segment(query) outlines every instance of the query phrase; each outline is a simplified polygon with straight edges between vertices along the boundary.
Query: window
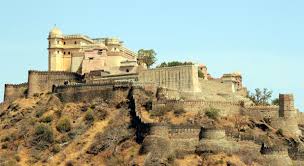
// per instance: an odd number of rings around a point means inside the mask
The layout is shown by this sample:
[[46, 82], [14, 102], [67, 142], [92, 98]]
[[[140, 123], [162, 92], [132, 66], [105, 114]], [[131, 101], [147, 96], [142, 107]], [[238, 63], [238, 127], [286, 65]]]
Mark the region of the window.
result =
[[129, 69], [126, 69], [126, 72], [129, 72]]
[[67, 42], [64, 42], [64, 46], [66, 43]]
[[64, 52], [64, 56], [66, 53], [67, 52]]
[[69, 55], [72, 53], [68, 52]]
[[76, 40], [74, 43], [75, 44], [77, 44]]
[[59, 51], [56, 52], [59, 54]]
[[89, 57], [89, 60], [93, 60], [94, 58], [93, 57]]
[[59, 41], [57, 41], [57, 44], [59, 44]]

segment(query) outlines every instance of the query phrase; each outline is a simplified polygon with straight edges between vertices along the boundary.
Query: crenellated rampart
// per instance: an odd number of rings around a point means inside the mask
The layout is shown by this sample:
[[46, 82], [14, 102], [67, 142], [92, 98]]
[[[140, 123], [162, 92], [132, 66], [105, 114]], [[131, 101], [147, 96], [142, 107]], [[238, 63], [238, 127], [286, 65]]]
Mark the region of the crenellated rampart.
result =
[[4, 99], [5, 102], [9, 102], [15, 100], [19, 98], [23, 98], [27, 96], [28, 88], [28, 83], [22, 83], [20, 84], [5, 84]]
[[155, 102], [154, 101], [152, 108], [154, 109], [152, 110], [162, 109], [165, 107], [175, 107], [182, 108], [186, 111], [190, 111], [201, 112], [205, 111], [210, 108], [215, 108], [220, 110], [220, 115], [223, 116], [227, 116], [234, 115], [239, 113], [241, 108], [241, 103], [239, 102], [233, 102], [217, 101], [213, 101], [195, 100], [159, 100]]
[[86, 101], [89, 101], [95, 99], [111, 100], [118, 92], [117, 89], [120, 89], [123, 94], [122, 95], [126, 97], [128, 93], [127, 89], [131, 88], [132, 86], [132, 82], [104, 82], [106, 83], [94, 84], [80, 84], [62, 85], [54, 86], [53, 92], [57, 94], [60, 99], [64, 102]]
[[62, 85], [66, 84], [73, 83], [81, 82], [81, 77], [82, 76], [77, 73], [70, 72], [54, 71], [49, 72], [47, 71], [29, 71], [28, 76], [28, 86], [29, 84], [28, 96], [32, 96], [35, 94], [52, 92], [53, 86], [56, 85]]

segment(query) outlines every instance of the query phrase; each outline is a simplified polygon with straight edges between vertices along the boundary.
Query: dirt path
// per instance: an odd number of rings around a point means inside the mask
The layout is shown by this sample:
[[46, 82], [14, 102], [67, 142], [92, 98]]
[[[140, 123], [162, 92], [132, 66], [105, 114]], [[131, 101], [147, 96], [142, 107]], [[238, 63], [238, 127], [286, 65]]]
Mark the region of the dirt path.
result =
[[28, 158], [28, 150], [26, 148], [22, 147], [19, 152], [18, 154], [20, 158], [20, 162], [19, 160], [18, 165], [23, 166], [27, 166], [31, 164], [27, 164]]
[[83, 134], [79, 136], [74, 140], [65, 148], [60, 152], [54, 156], [53, 157], [49, 162], [49, 165], [65, 165], [67, 161], [76, 161], [79, 156], [86, 153], [87, 150], [93, 141], [97, 133], [103, 131], [106, 126], [107, 126], [109, 122], [115, 115], [111, 114], [110, 114], [108, 118], [106, 120], [95, 122], [93, 126], [90, 128]]

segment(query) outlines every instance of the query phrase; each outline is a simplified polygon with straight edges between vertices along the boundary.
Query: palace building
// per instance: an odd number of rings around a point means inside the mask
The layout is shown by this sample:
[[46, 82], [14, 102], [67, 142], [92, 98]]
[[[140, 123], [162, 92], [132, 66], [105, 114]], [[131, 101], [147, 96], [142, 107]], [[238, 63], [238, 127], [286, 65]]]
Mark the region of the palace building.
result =
[[63, 34], [59, 28], [55, 27], [49, 32], [48, 41], [49, 41], [48, 54], [49, 61], [48, 68], [49, 71], [56, 71], [77, 72], [81, 74], [89, 73], [92, 71], [99, 71], [106, 72], [112, 74], [120, 74], [136, 72], [138, 67], [137, 58], [137, 54], [129, 49], [123, 46], [123, 42], [116, 38], [97, 38], [93, 39], [87, 36], [75, 34], [76, 35], [67, 35]]

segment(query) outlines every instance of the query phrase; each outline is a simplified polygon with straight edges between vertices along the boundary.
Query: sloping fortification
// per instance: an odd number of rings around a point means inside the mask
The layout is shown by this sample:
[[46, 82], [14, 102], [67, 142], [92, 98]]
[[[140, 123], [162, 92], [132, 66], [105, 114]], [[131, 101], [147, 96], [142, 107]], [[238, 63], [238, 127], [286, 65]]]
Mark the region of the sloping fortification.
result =
[[5, 84], [4, 101], [7, 102], [13, 101], [19, 98], [21, 98], [26, 97], [28, 89], [28, 85], [27, 83], [23, 83], [21, 84]]
[[86, 84], [64, 85], [54, 86], [54, 91], [59, 97], [63, 102], [73, 102], [84, 101], [88, 101], [96, 99], [109, 100], [109, 101], [114, 98], [113, 97], [121, 95], [123, 98], [127, 98], [129, 91], [129, 90], [132, 86], [132, 82], [108, 82], [110, 83], [94, 84]]
[[36, 93], [43, 93], [52, 92], [53, 85], [62, 85], [66, 83], [76, 82], [80, 82], [81, 78], [81, 77], [79, 74], [70, 72], [58, 72], [52, 71], [54, 72], [34, 71], [29, 71], [28, 80], [28, 84], [29, 88], [28, 92], [28, 96], [32, 96]]
[[198, 78], [198, 67], [195, 65], [189, 65], [185, 66], [167, 67], [146, 70], [139, 72], [139, 82], [142, 83], [156, 83], [157, 86], [183, 91], [200, 92], [200, 88]]

